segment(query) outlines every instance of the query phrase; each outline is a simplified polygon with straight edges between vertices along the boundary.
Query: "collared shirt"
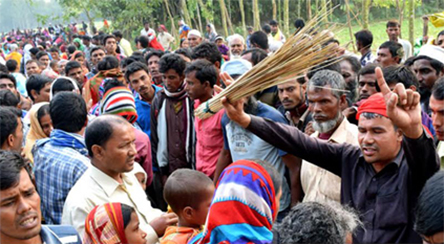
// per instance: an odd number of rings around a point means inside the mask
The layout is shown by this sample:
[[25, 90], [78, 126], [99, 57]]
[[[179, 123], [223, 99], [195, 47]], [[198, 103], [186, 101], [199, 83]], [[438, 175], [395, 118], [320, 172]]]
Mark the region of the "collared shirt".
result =
[[157, 209], [152, 208], [146, 194], [134, 175], [130, 173], [122, 173], [122, 183], [118, 182], [92, 165], [78, 181], [69, 193], [64, 208], [62, 220], [62, 224], [72, 225], [82, 237], [84, 234], [85, 220], [90, 211], [97, 205], [112, 202], [119, 202], [125, 204], [134, 208], [138, 216], [140, 223], [140, 228], [147, 233], [147, 237], [148, 243], [154, 243], [158, 242], [158, 237], [155, 231], [149, 224], [153, 219], [161, 216], [163, 212]]
[[154, 29], [150, 28], [149, 27], [148, 31], [144, 28], [140, 31], [140, 35], [147, 36], [149, 39], [150, 42], [156, 35], [156, 31], [155, 33]]
[[[141, 99], [140, 95], [136, 93], [135, 98], [135, 103], [136, 109], [138, 116], [137, 122], [140, 126], [143, 132], [144, 132], [151, 138], [150, 122], [150, 118], [151, 104]], [[155, 90], [155, 94], [162, 89], [152, 84], [152, 88]]]
[[366, 162], [359, 147], [348, 144], [337, 144], [329, 143], [307, 136], [296, 128], [292, 127], [254, 116], [251, 116], [251, 122], [247, 129], [264, 140], [272, 143], [277, 147], [294, 155], [309, 161], [341, 177], [342, 181], [341, 188], [341, 203], [346, 204], [358, 210], [361, 215], [361, 219], [364, 224], [364, 229], [358, 229], [353, 239], [355, 243], [420, 243], [421, 239], [418, 234], [413, 231], [413, 210], [418, 196], [427, 179], [431, 177], [439, 168], [439, 159], [435, 149], [433, 139], [425, 132], [417, 139], [403, 138], [402, 145], [397, 157], [377, 174], [372, 165]]
[[362, 55], [361, 59], [360, 57], [360, 62], [362, 67], [366, 66], [366, 65], [374, 62], [375, 58], [372, 53], [370, 49], [366, 54]]
[[44, 244], [81, 244], [82, 240], [76, 231], [72, 226], [60, 225], [42, 225], [41, 227], [40, 236]]
[[124, 38], [122, 38], [119, 43], [123, 50], [126, 57], [130, 57], [131, 56], [133, 52], [130, 42]]
[[[338, 176], [330, 172], [307, 161], [303, 160], [301, 168], [301, 184], [305, 195], [303, 201], [304, 202], [310, 201], [323, 202], [333, 201], [340, 202], [341, 178]], [[338, 144], [347, 143], [358, 146], [359, 145], [357, 137], [358, 135], [358, 130], [356, 125], [349, 123], [347, 119], [343, 118], [342, 122], [327, 141], [330, 143], [336, 143]], [[315, 131], [310, 137], [319, 138], [319, 132]]]
[[[35, 169], [35, 179], [38, 191], [41, 198], [41, 204], [42, 214], [47, 224], [60, 224], [61, 222], [63, 207], [67, 196], [70, 190], [87, 169], [90, 165], [90, 160], [83, 154], [73, 147], [68, 147], [56, 146], [51, 143], [51, 138], [37, 141], [33, 151]], [[82, 144], [84, 144], [83, 138], [79, 135], [72, 133], [66, 133]]]
[[404, 55], [401, 61], [402, 62], [406, 61], [408, 58], [412, 56], [412, 47], [411, 43], [407, 40], [405, 40], [398, 38], [398, 43], [399, 43], [403, 46], [404, 54]]

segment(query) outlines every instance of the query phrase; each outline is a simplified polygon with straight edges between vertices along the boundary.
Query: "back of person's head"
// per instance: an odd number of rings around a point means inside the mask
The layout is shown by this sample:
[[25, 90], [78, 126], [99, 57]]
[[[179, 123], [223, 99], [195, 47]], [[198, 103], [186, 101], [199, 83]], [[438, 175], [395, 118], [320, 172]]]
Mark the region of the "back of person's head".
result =
[[212, 63], [206, 60], [195, 60], [197, 61], [193, 61], [190, 65], [188, 65], [185, 71], [185, 74], [188, 74], [192, 72], [195, 72], [195, 77], [203, 84], [208, 81], [210, 85], [211, 88], [213, 88], [217, 81], [218, 75], [218, 73], [216, 69]]
[[137, 38], [137, 42], [141, 44], [139, 45], [143, 48], [148, 48], [149, 44], [149, 40], [147, 36], [140, 36]]
[[164, 52], [160, 50], [155, 49], [150, 51], [149, 51], [146, 56], [145, 58], [146, 62], [147, 64], [148, 62], [148, 61], [151, 57], [156, 56], [160, 59], [165, 53]]
[[185, 56], [186, 57], [190, 59], [191, 61], [192, 57], [192, 54], [190, 50], [188, 49], [190, 48], [179, 48], [181, 49], [176, 49], [178, 50], [174, 51], [174, 53]]
[[126, 67], [125, 75], [125, 79], [128, 81], [129, 81], [129, 77], [133, 74], [141, 70], [143, 70], [148, 74], [149, 74], [149, 70], [146, 64], [141, 62], [134, 62], [130, 64]]
[[444, 171], [439, 171], [429, 178], [422, 189], [421, 194], [419, 195], [415, 211], [415, 217], [414, 230], [424, 238], [422, 239], [431, 239], [436, 234], [444, 231], [444, 206], [443, 202], [444, 196]]
[[435, 83], [432, 89], [432, 95], [434, 99], [442, 101], [443, 99], [444, 101], [444, 77], [440, 77]]
[[191, 56], [193, 60], [200, 59], [205, 59], [209, 61], [213, 64], [216, 65], [217, 62], [221, 63], [222, 56], [220, 52], [215, 43], [205, 42], [204, 42], [193, 48]]
[[[20, 155], [19, 153], [11, 151], [4, 150], [0, 150], [0, 192], [17, 186], [20, 182], [20, 175], [22, 170], [25, 169], [31, 180], [31, 172], [24, 159]], [[2, 135], [3, 138], [3, 133]], [[3, 132], [3, 128], [2, 131]]]
[[77, 49], [75, 45], [68, 45], [67, 49], [66, 47], [67, 53], [69, 55], [70, 55], [74, 53]]
[[122, 125], [130, 125], [127, 121], [121, 117], [116, 115], [101, 115], [95, 119], [86, 127], [85, 134], [85, 143], [88, 150], [88, 153], [90, 157], [94, 158], [93, 145], [97, 145], [103, 148], [108, 141], [109, 141], [112, 136], [115, 129]]
[[5, 73], [11, 72], [7, 70], [9, 69], [4, 65], [0, 63], [0, 72]]
[[366, 48], [370, 48], [373, 42], [373, 37], [372, 33], [368, 30], [364, 30], [366, 29], [358, 31], [354, 35], [355, 37], [358, 42], [361, 43], [362, 47]]
[[56, 52], [59, 53], [60, 51], [56, 46], [52, 46], [54, 47], [51, 47], [48, 51], [52, 53], [52, 52]]
[[389, 66], [382, 69], [385, 81], [389, 86], [391, 85], [395, 85], [398, 83], [402, 83], [406, 89], [407, 89], [413, 86], [418, 91], [419, 87], [419, 83], [414, 73], [408, 68], [404, 66], [398, 65], [400, 66]]
[[33, 101], [35, 101], [32, 91], [33, 90], [38, 94], [40, 94], [40, 92], [46, 85], [47, 84], [53, 82], [51, 81], [53, 80], [48, 77], [43, 75], [33, 74], [28, 79], [26, 83], [26, 89], [28, 94]]
[[82, 40], [91, 41], [92, 38], [91, 37], [87, 35], [83, 35], [81, 38]]
[[256, 46], [264, 50], [267, 50], [269, 46], [267, 34], [265, 32], [261, 31], [257, 31], [250, 35], [250, 42], [252, 46]]
[[268, 24], [266, 24], [262, 26], [262, 31], [266, 33], [266, 34], [270, 34], [271, 32], [271, 26]]
[[171, 69], [175, 71], [178, 75], [183, 75], [186, 67], [186, 62], [182, 59], [180, 55], [172, 53], [164, 55], [158, 62], [159, 68], [159, 72], [161, 73], [165, 73], [169, 70]]
[[13, 84], [15, 89], [17, 86], [16, 80], [14, 76], [8, 73], [6, 73], [0, 72], [0, 79], [6, 79], [10, 80]]
[[0, 106], [11, 107], [17, 107], [20, 101], [18, 100], [17, 96], [8, 89], [2, 89], [4, 90], [0, 90]]
[[38, 52], [40, 52], [40, 49], [36, 47], [33, 47], [29, 50], [32, 55], [37, 55]]
[[296, 19], [294, 23], [294, 27], [297, 29], [302, 29], [305, 25], [305, 23], [303, 19], [297, 18], [299, 19]]
[[51, 89], [50, 93], [51, 99], [58, 93], [63, 91], [67, 91], [72, 92], [79, 89], [76, 82], [72, 78], [68, 77], [61, 76], [54, 80], [52, 84], [51, 85]]
[[114, 30], [112, 34], [116, 37], [119, 38], [123, 38], [123, 35], [121, 31], [119, 30], [115, 30], [115, 32]]
[[307, 77], [310, 79], [318, 72], [322, 70], [330, 70], [335, 71], [339, 73], [341, 73], [341, 68], [339, 63], [334, 60], [330, 60], [323, 63], [317, 65], [311, 68], [310, 69], [307, 74]]
[[347, 234], [352, 233], [357, 227], [362, 225], [357, 214], [353, 212], [353, 210], [343, 207], [337, 203], [333, 203], [303, 202], [305, 203], [300, 203], [291, 209], [290, 213], [285, 217], [281, 223], [276, 225], [277, 233], [277, 237], [278, 243], [319, 243], [332, 244], [345, 243]]
[[9, 59], [11, 60], [6, 61], [6, 66], [9, 73], [11, 73], [15, 72], [16, 68], [17, 70], [18, 65], [17, 61], [13, 59]]
[[322, 87], [329, 86], [332, 88], [331, 91], [334, 96], [338, 99], [340, 99], [343, 94], [344, 96], [346, 88], [346, 84], [341, 74], [338, 72], [330, 70], [321, 70], [317, 72], [310, 79], [308, 83], [307, 89], [309, 89], [313, 87], [315, 87], [315, 91], [318, 87]]
[[386, 28], [393, 27], [400, 27], [400, 25], [398, 21], [394, 19], [390, 20], [389, 20], [386, 25]]
[[50, 116], [53, 124], [53, 128], [62, 130], [66, 132], [75, 133], [80, 132], [87, 122], [87, 113], [86, 104], [83, 98], [78, 94], [71, 92], [58, 92], [50, 102]]
[[115, 56], [107, 55], [97, 64], [97, 69], [100, 71], [104, 71], [113, 69], [118, 68], [119, 68], [119, 61]]
[[247, 54], [251, 53], [251, 59], [253, 66], [257, 65], [259, 63], [263, 60], [268, 57], [267, 53], [263, 49], [257, 48], [251, 48], [245, 51], [240, 55], [243, 56]]
[[275, 20], [270, 20], [269, 25], [272, 26], [277, 26], [278, 24], [279, 23]]
[[165, 200], [171, 208], [176, 214], [181, 215], [182, 210], [187, 207], [191, 207], [193, 209], [198, 209], [199, 205], [204, 201], [208, 201], [208, 194], [204, 194], [207, 192], [205, 191], [214, 190], [214, 184], [210, 178], [201, 172], [195, 170], [187, 169], [178, 169], [171, 174], [165, 184], [163, 195]]
[[78, 62], [74, 60], [70, 61], [66, 64], [65, 69], [65, 74], [69, 74], [69, 70], [70, 71], [73, 69], [78, 68], [82, 68], [81, 64]]
[[398, 63], [401, 62], [402, 57], [403, 59], [404, 51], [402, 45], [399, 43], [391, 41], [387, 41], [380, 45], [379, 49], [384, 49], [382, 48], [388, 49], [392, 56], [392, 58], [399, 57], [399, 59]]
[[4, 145], [4, 144], [8, 139], [10, 135], [15, 135], [17, 127], [19, 126], [19, 123], [17, 119], [20, 118], [19, 113], [20, 112], [21, 114], [21, 111], [16, 108], [12, 107], [6, 107], [0, 106], [0, 147]]
[[361, 68], [362, 67], [360, 62], [356, 57], [350, 56], [343, 56], [342, 59], [344, 61], [346, 61], [350, 63], [352, 70], [354, 73], [358, 74]]

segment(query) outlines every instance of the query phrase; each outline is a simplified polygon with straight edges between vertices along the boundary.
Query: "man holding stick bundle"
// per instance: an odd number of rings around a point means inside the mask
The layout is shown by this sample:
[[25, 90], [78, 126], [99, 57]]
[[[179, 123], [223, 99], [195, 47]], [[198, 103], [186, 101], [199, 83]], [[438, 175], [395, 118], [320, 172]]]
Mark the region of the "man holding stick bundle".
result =
[[229, 118], [267, 142], [271, 143], [280, 149], [300, 157], [341, 177], [341, 203], [349, 205], [360, 212], [364, 228], [357, 231], [353, 238], [354, 243], [416, 243], [421, 242], [420, 236], [413, 231], [413, 209], [421, 190], [427, 179], [433, 175], [439, 168], [439, 160], [431, 137], [425, 133], [421, 121], [420, 95], [416, 92], [406, 88], [401, 84], [397, 84], [394, 90], [390, 91], [383, 77], [381, 69], [377, 67], [376, 76], [381, 92], [373, 95], [359, 107], [357, 115], [359, 132], [358, 137], [360, 147], [344, 144], [329, 144], [303, 134], [296, 128], [281, 124], [262, 118], [246, 114], [243, 110], [243, 102], [235, 102], [231, 103], [225, 97], [221, 99]]

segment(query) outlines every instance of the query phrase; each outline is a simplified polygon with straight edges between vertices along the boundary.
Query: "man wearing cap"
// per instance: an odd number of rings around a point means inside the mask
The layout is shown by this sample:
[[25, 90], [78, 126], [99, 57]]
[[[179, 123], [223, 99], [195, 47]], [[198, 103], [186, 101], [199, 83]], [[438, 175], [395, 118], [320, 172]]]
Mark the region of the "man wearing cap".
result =
[[427, 179], [433, 175], [439, 168], [439, 160], [431, 137], [425, 132], [421, 122], [421, 111], [419, 101], [419, 94], [398, 83], [392, 92], [385, 82], [381, 69], [377, 67], [376, 76], [381, 92], [373, 95], [360, 105], [358, 112], [358, 139], [360, 147], [347, 144], [338, 144], [326, 143], [303, 134], [296, 128], [281, 124], [255, 116], [246, 114], [242, 108], [243, 102], [236, 102], [230, 103], [225, 97], [222, 100], [228, 117], [239, 126], [246, 129], [257, 136], [281, 149], [306, 160], [335, 174], [341, 178], [341, 203], [349, 205], [360, 212], [364, 228], [359, 228], [353, 236], [354, 243], [421, 243], [421, 238], [413, 230], [413, 209], [421, 190]]
[[419, 92], [421, 96], [421, 106], [424, 112], [431, 115], [431, 111], [429, 107], [429, 102], [432, 88], [437, 80], [444, 75], [444, 49], [437, 46], [429, 45], [424, 45], [420, 50], [419, 54], [413, 61], [413, 70], [420, 84], [419, 87]]
[[198, 30], [194, 29], [193, 29], [188, 32], [187, 38], [189, 42], [190, 48], [193, 48], [199, 45], [202, 41], [202, 36], [201, 34]]

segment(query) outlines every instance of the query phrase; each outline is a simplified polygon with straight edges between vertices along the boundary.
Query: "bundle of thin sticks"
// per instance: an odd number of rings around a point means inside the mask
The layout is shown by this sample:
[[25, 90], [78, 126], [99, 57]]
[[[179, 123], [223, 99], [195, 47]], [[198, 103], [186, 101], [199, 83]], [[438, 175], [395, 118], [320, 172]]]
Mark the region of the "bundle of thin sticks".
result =
[[[267, 88], [290, 81], [302, 76], [314, 66], [319, 67], [330, 64], [335, 58], [335, 48], [331, 45], [323, 45], [332, 38], [326, 32], [327, 30], [322, 30], [317, 24], [323, 16], [318, 16], [310, 21], [295, 35], [289, 38], [280, 49], [273, 54], [262, 61], [240, 77], [221, 92], [205, 103], [201, 104], [195, 111], [195, 115], [202, 119], [208, 118], [223, 108], [221, 101], [221, 97], [227, 97], [228, 100], [233, 102], [245, 97], [252, 95]], [[336, 27], [331, 27], [329, 30], [333, 30]]]

